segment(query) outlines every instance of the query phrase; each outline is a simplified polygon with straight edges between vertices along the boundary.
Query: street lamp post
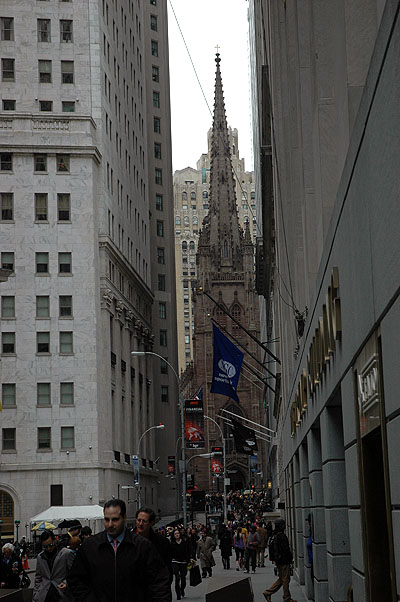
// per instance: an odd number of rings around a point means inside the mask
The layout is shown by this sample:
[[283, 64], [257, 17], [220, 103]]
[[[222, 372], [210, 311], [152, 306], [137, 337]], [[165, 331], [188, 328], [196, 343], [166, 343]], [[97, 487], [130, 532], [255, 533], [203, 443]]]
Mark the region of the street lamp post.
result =
[[224, 510], [224, 522], [228, 521], [227, 520], [227, 514], [226, 491], [226, 452], [225, 439], [223, 435], [223, 432], [220, 426], [214, 419], [210, 417], [205, 415], [204, 418], [212, 421], [218, 428], [220, 432], [220, 435], [223, 446], [223, 478], [224, 484], [223, 482]]
[[[148, 432], [154, 429], [164, 429], [166, 425], [162, 424], [158, 424], [160, 425], [155, 425], [151, 427], [150, 427], [144, 431], [139, 439], [137, 449], [137, 454], [136, 454], [138, 459], [140, 458], [139, 454], [140, 450], [140, 445], [143, 438]], [[142, 508], [141, 507], [141, 498], [140, 477], [140, 464], [139, 462], [137, 481], [138, 494], [137, 495], [138, 509]]]
[[137, 356], [153, 355], [164, 361], [171, 369], [176, 379], [179, 394], [181, 421], [181, 430], [182, 444], [181, 448], [182, 472], [182, 506], [184, 527], [187, 528], [187, 501], [186, 466], [185, 439], [184, 416], [184, 402], [183, 395], [181, 391], [179, 378], [177, 373], [173, 366], [163, 357], [155, 352], [145, 351], [132, 351], [130, 355]]

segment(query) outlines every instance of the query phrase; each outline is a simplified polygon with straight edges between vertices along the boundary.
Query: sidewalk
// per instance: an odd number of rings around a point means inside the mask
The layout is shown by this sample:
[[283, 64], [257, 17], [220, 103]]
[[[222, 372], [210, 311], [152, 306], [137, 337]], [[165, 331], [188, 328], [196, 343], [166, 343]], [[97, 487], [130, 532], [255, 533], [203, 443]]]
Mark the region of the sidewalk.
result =
[[[247, 574], [242, 571], [238, 572], [235, 569], [234, 556], [231, 557], [231, 570], [224, 570], [222, 566], [222, 562], [219, 549], [213, 553], [217, 565], [213, 569], [213, 575], [218, 576], [237, 578], [239, 575], [244, 577], [250, 577], [252, 584], [254, 595], [254, 602], [265, 602], [263, 592], [266, 588], [274, 583], [277, 578], [274, 573], [274, 565], [267, 559], [265, 560], [266, 564], [265, 568], [257, 568], [255, 574]], [[189, 586], [189, 574], [187, 577], [187, 585], [184, 600], [187, 602], [204, 602], [209, 580], [214, 577], [204, 579], [201, 584], [195, 587]], [[300, 585], [292, 578], [290, 584], [290, 588], [292, 599], [298, 602], [308, 602], [308, 599], [305, 595]], [[272, 596], [272, 602], [278, 602], [282, 600], [282, 588], [277, 593]], [[173, 599], [175, 602], [176, 598], [174, 586], [172, 586]]]

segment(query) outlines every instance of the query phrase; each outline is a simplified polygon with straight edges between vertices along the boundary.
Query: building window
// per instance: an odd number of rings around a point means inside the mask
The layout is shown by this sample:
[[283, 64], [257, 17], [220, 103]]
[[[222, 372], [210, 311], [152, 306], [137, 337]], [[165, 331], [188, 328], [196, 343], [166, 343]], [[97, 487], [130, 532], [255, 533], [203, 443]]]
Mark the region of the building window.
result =
[[163, 211], [163, 196], [159, 194], [156, 194], [156, 209], [160, 211]]
[[167, 330], [160, 330], [160, 346], [167, 346]]
[[39, 108], [40, 112], [52, 112], [53, 108], [53, 102], [48, 100], [40, 100], [39, 103]]
[[72, 382], [64, 382], [60, 383], [60, 404], [63, 405], [73, 405], [74, 403], [74, 383]]
[[1, 317], [4, 318], [15, 318], [15, 297], [13, 296], [2, 296], [1, 299]]
[[155, 15], [150, 15], [150, 27], [152, 31], [157, 31], [157, 16]]
[[63, 43], [71, 43], [73, 40], [73, 21], [71, 20], [60, 20], [60, 41]]
[[58, 221], [70, 221], [70, 193], [58, 193], [57, 196], [57, 201]]
[[161, 291], [165, 291], [166, 289], [166, 276], [163, 274], [158, 274], [158, 290]]
[[185, 216], [184, 219], [184, 224], [187, 228], [190, 224], [190, 220], [188, 216]]
[[158, 247], [157, 250], [157, 262], [160, 264], [165, 264], [165, 249], [162, 247]]
[[14, 428], [3, 428], [2, 431], [2, 451], [16, 450], [16, 429]]
[[61, 427], [61, 449], [74, 449], [75, 447], [74, 428], [73, 426], [67, 426], [65, 427]]
[[184, 302], [184, 304], [188, 304], [189, 302], [189, 296], [188, 294], [184, 294], [183, 296]]
[[158, 108], [160, 108], [160, 93], [157, 91], [153, 91], [153, 107]]
[[48, 221], [48, 197], [47, 193], [35, 193], [35, 221]]
[[60, 252], [58, 255], [59, 274], [70, 274], [72, 271], [72, 254], [69, 252]]
[[12, 155], [11, 153], [0, 153], [0, 171], [12, 171], [13, 166]]
[[160, 359], [160, 370], [161, 374], [168, 374], [168, 369], [167, 358]]
[[181, 218], [178, 214], [175, 219], [175, 223], [176, 225], [180, 225], [181, 223]]
[[56, 160], [57, 172], [69, 172], [70, 170], [70, 156], [68, 155], [63, 154], [63, 155], [59, 154], [57, 155], [56, 156]]
[[40, 406], [50, 406], [51, 404], [51, 387], [50, 383], [37, 383], [37, 405]]
[[[190, 241], [189, 244], [189, 246], [190, 252], [194, 252], [195, 250], [195, 245], [194, 241]], [[193, 220], [194, 222], [194, 217]]]
[[2, 67], [2, 81], [15, 81], [15, 60], [13, 59], [7, 58], [3, 58], [1, 59]]
[[60, 332], [60, 354], [72, 354], [73, 352], [73, 333], [69, 331], [63, 331], [65, 332]]
[[45, 154], [37, 154], [35, 155], [34, 156], [34, 171], [37, 172], [47, 172], [47, 155]]
[[155, 142], [154, 145], [154, 154], [155, 158], [161, 160], [162, 156], [161, 149], [161, 144], [157, 142]]
[[161, 220], [157, 220], [156, 224], [156, 228], [157, 236], [162, 237], [164, 236], [164, 222]]
[[152, 40], [151, 43], [151, 52], [152, 56], [158, 57], [159, 53], [158, 48], [158, 43], [156, 40]]
[[2, 403], [3, 407], [16, 407], [16, 387], [15, 383], [2, 383]]
[[59, 297], [59, 316], [62, 317], [72, 317], [72, 296], [68, 295], [63, 295]]
[[159, 302], [159, 318], [162, 319], [166, 319], [167, 315], [167, 310], [166, 303], [164, 302]]
[[150, 0], [150, 4], [152, 5], [156, 5], [157, 4], [157, 0]]
[[158, 185], [162, 185], [162, 170], [158, 168], [155, 168], [155, 183]]
[[47, 354], [50, 353], [50, 332], [37, 332], [37, 353], [39, 354], [43, 353]]
[[39, 83], [51, 83], [52, 79], [52, 61], [50, 60], [39, 60], [38, 62], [39, 78]]
[[183, 289], [187, 289], [186, 290], [189, 288], [188, 284], [188, 280], [184, 279], [186, 280], [183, 280]]
[[182, 201], [187, 201], [187, 193], [188, 192], [184, 191], [182, 193]]
[[[63, 485], [61, 484], [51, 484], [50, 487], [50, 505], [53, 506], [63, 506]], [[60, 0], [63, 1], [69, 1], [67, 0]]]
[[51, 40], [51, 23], [50, 19], [38, 19], [37, 22], [38, 42], [50, 42]]
[[48, 318], [50, 315], [50, 310], [49, 312], [50, 307], [49, 296], [36, 296], [36, 318]]
[[9, 100], [3, 99], [2, 104], [3, 110], [6, 111], [15, 111], [16, 107], [16, 101], [14, 100]]
[[62, 112], [75, 112], [75, 102], [73, 101], [62, 101]]
[[152, 65], [152, 81], [155, 82], [159, 82], [159, 68], [160, 67]]
[[182, 241], [182, 252], [186, 253], [187, 251], [187, 241]]
[[167, 403], [169, 402], [168, 387], [167, 385], [162, 385], [161, 388], [161, 402], [163, 403]]
[[190, 344], [190, 335], [185, 335], [185, 344]]
[[38, 430], [38, 450], [49, 449], [51, 449], [51, 428], [49, 427], [39, 427]]
[[15, 342], [15, 333], [13, 332], [3, 332], [2, 335], [2, 353], [5, 354], [15, 354], [16, 345]]
[[14, 252], [1, 252], [1, 265], [2, 269], [10, 270], [10, 271], [14, 272]]
[[49, 256], [48, 252], [40, 252], [36, 253], [36, 273], [44, 273], [48, 274], [49, 272]]
[[155, 133], [161, 133], [161, 122], [160, 118], [156, 117], [154, 117], [154, 122], [153, 120], [154, 125], [154, 129], [153, 127]]
[[13, 221], [13, 193], [0, 193], [0, 211], [1, 221]]
[[191, 200], [196, 200], [196, 193], [193, 191], [192, 191], [190, 196]]
[[14, 19], [9, 17], [2, 17], [0, 20], [1, 36], [1, 40], [4, 41], [13, 41], [14, 39]]
[[74, 61], [61, 61], [61, 83], [64, 84], [73, 84], [74, 82]]

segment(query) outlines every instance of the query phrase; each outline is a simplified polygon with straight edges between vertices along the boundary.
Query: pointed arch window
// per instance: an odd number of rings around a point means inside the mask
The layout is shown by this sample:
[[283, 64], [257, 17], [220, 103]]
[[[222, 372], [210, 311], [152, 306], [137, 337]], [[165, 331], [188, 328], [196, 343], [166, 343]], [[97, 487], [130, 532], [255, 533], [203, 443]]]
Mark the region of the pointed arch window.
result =
[[182, 200], [185, 201], [187, 200], [187, 193], [188, 192], [184, 191], [182, 193]]
[[187, 241], [182, 241], [182, 251], [185, 252], [187, 251]]
[[175, 219], [175, 221], [176, 225], [180, 225], [181, 223], [181, 219], [179, 215], [177, 215]]
[[226, 240], [224, 240], [223, 247], [223, 257], [226, 258], [228, 257], [228, 244]]
[[196, 192], [194, 191], [192, 191], [190, 196], [191, 200], [196, 200]]
[[184, 224], [185, 226], [189, 226], [190, 225], [190, 221], [188, 216], [185, 216], [184, 219]]
[[208, 192], [207, 190], [203, 190], [203, 191], [202, 195], [203, 199], [208, 199]]
[[194, 241], [190, 241], [189, 246], [190, 251], [194, 251], [195, 249], [195, 245]]
[[[234, 304], [231, 309], [231, 314], [236, 320], [240, 322], [241, 320], [241, 309], [239, 305], [238, 304]], [[238, 335], [242, 332], [240, 328], [236, 323], [232, 321], [232, 327], [234, 331], [238, 331]]]
[[193, 225], [198, 225], [198, 218], [197, 216], [193, 216]]

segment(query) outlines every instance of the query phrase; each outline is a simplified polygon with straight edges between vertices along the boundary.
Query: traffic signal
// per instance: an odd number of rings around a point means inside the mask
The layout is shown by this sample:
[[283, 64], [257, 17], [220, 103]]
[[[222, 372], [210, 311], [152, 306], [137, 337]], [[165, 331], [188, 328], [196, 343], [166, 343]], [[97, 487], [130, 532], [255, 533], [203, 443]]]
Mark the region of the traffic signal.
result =
[[191, 494], [191, 510], [194, 511], [205, 511], [205, 491], [192, 491]]

